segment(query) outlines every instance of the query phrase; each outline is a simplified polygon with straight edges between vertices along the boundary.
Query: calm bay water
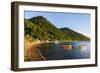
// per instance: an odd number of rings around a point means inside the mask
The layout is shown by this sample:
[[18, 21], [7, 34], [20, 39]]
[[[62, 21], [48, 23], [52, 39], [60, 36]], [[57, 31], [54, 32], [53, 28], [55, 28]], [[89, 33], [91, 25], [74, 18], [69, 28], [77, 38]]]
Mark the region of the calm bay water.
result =
[[[82, 42], [66, 42], [52, 43], [47, 43], [41, 44], [40, 48], [39, 49], [42, 55], [48, 60], [56, 60], [71, 59], [85, 59], [90, 58], [90, 42], [84, 41]], [[72, 45], [72, 48], [71, 49], [67, 49], [62, 46], [66, 46], [67, 45]], [[83, 46], [83, 48], [81, 47], [79, 46]]]

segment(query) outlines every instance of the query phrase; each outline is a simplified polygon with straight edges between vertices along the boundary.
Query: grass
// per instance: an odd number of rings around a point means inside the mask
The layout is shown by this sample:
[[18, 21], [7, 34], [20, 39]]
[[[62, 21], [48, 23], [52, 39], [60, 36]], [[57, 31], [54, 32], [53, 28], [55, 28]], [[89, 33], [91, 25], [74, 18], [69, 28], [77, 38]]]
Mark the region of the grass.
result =
[[35, 42], [37, 41], [33, 42], [32, 41], [30, 42], [29, 40], [25, 40], [25, 44], [24, 48], [25, 46], [24, 51], [24, 59], [25, 63], [27, 61], [40, 61], [45, 60], [41, 53], [40, 53], [38, 48], [41, 43], [42, 42]]

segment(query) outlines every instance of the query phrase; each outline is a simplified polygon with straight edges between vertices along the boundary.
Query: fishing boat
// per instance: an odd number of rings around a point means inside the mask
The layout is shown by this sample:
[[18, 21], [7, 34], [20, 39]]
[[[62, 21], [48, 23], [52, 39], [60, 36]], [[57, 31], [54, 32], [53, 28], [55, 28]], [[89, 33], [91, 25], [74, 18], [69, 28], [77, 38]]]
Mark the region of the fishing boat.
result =
[[62, 47], [66, 50], [72, 50], [72, 45], [63, 45]]

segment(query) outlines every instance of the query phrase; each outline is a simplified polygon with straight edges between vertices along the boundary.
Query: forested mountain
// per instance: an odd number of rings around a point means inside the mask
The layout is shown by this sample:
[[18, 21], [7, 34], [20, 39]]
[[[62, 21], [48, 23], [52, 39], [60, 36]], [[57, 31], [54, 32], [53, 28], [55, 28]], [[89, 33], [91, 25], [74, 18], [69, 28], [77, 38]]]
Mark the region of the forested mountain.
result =
[[84, 35], [73, 30], [66, 27], [64, 28], [59, 29], [64, 32], [66, 34], [71, 37], [72, 40], [75, 40], [78, 41], [76, 40], [81, 41], [89, 41], [90, 39], [90, 38]]
[[53, 24], [44, 17], [42, 16], [36, 16], [38, 17], [34, 17], [30, 19], [24, 19], [24, 24], [25, 36], [27, 36], [27, 35], [31, 37], [32, 37], [32, 39], [36, 40], [34, 39], [43, 40], [41, 41], [46, 40], [53, 41], [57, 40], [62, 41], [86, 41], [91, 40], [89, 38], [83, 35], [68, 28], [60, 28], [60, 29], [55, 26], [53, 25], [55, 24]]

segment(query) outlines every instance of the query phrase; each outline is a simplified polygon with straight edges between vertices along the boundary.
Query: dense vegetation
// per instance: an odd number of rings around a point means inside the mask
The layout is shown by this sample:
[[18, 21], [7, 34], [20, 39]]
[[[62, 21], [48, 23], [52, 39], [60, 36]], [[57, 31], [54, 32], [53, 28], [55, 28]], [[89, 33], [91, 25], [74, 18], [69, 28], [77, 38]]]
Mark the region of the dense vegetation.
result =
[[24, 30], [25, 28], [25, 37], [31, 37], [33, 41], [34, 40], [40, 40], [44, 41], [47, 40], [52, 41], [56, 40], [63, 41], [85, 41], [89, 40], [89, 38], [83, 35], [68, 28], [63, 28], [59, 29], [46, 19], [45, 17], [41, 16], [36, 16], [38, 17], [34, 17], [30, 19], [24, 19], [25, 23], [24, 21], [25, 25], [24, 23], [25, 27]]

